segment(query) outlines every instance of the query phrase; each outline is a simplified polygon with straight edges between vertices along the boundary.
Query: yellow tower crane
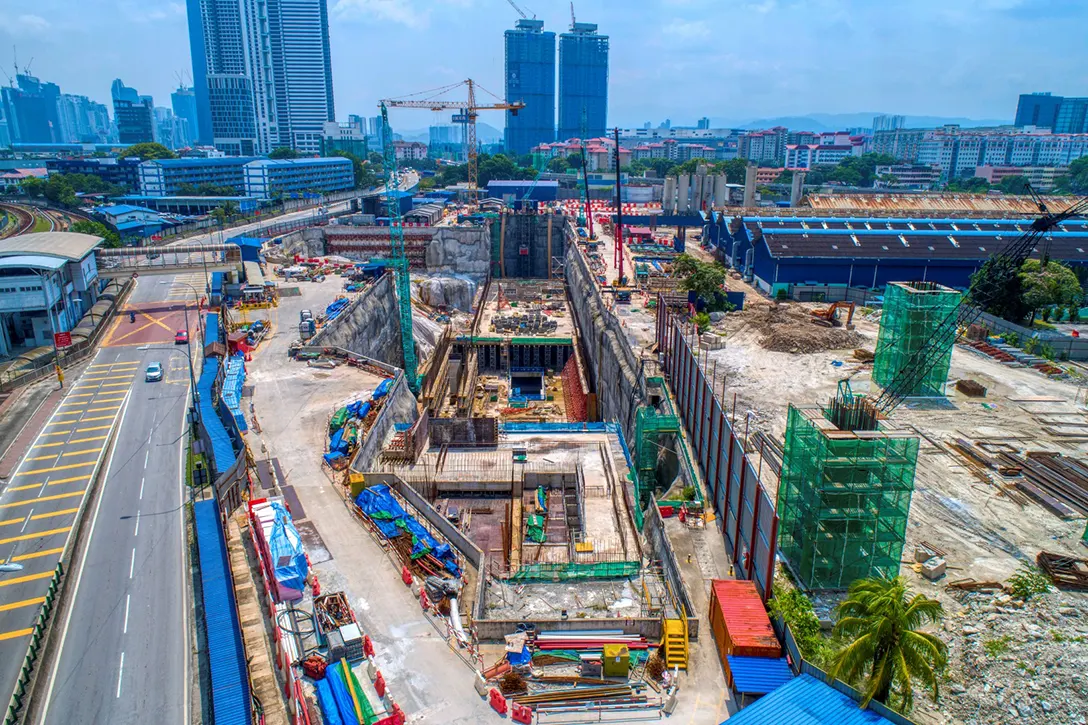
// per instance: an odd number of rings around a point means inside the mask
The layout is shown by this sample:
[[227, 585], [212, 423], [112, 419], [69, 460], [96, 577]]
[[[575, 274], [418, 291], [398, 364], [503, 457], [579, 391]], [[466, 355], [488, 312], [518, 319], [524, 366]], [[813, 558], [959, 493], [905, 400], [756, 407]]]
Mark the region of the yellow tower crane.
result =
[[[526, 105], [520, 101], [509, 102], [482, 88], [470, 78], [462, 82], [396, 99], [386, 99], [381, 102], [391, 108], [409, 108], [428, 109], [433, 111], [454, 110], [463, 113], [466, 130], [466, 138], [468, 169], [468, 181], [470, 189], [470, 200], [475, 203], [478, 198], [478, 169], [477, 162], [478, 154], [476, 136], [476, 122], [479, 110], [507, 110], [515, 114]], [[467, 101], [454, 101], [437, 98], [460, 86], [467, 86]], [[496, 102], [481, 105], [476, 102], [476, 88], [495, 98]], [[414, 98], [417, 96], [427, 96], [424, 98]]]

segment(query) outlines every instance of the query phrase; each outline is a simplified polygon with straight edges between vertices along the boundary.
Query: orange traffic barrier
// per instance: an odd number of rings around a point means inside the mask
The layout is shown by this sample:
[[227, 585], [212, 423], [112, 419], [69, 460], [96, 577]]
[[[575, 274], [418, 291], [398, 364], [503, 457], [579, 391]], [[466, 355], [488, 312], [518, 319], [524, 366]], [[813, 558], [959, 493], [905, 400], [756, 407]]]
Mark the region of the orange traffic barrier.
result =
[[369, 635], [364, 635], [363, 644], [364, 655], [367, 657], [373, 657], [375, 653], [373, 643]]
[[532, 722], [532, 711], [530, 707], [512, 702], [511, 709], [511, 720], [514, 722], [521, 723], [527, 725]]
[[412, 575], [410, 571], [407, 566], [402, 566], [402, 580], [406, 586], [410, 586], [413, 580]]
[[381, 672], [379, 671], [376, 676], [374, 682], [375, 691], [376, 691], [379, 697], [384, 697], [386, 690], [386, 683], [383, 676]]

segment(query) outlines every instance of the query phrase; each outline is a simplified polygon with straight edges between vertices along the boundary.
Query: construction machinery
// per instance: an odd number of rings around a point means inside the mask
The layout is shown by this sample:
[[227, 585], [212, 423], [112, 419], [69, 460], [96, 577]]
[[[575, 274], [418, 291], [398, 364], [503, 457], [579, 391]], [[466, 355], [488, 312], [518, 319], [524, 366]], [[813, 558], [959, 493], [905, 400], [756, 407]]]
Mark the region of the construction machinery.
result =
[[419, 389], [418, 366], [413, 333], [409, 264], [406, 252], [400, 201], [399, 176], [387, 107], [383, 101], [381, 107], [384, 161], [384, 168], [386, 177], [385, 192], [386, 205], [389, 218], [391, 242], [391, 258], [395, 273], [405, 377], [411, 391], [418, 394]]
[[[466, 129], [466, 138], [470, 202], [475, 203], [478, 199], [478, 156], [476, 122], [479, 112], [485, 110], [502, 110], [509, 111], [515, 115], [526, 105], [520, 101], [509, 102], [479, 86], [471, 78], [462, 82], [413, 94], [399, 99], [386, 99], [382, 101], [382, 107], [427, 109], [432, 111], [451, 110], [457, 111], [463, 116]], [[438, 97], [462, 86], [467, 86], [467, 100], [449, 101]], [[495, 98], [495, 102], [486, 104], [478, 104], [476, 98], [476, 88]]]
[[[852, 320], [856, 307], [856, 303], [851, 301], [838, 301], [833, 303], [830, 307], [822, 309], [811, 310], [810, 313], [815, 319], [813, 321], [824, 326], [831, 327], [837, 327], [845, 324], [847, 329], [852, 329]], [[839, 318], [838, 311], [844, 308], [847, 312], [847, 317], [844, 324]]]

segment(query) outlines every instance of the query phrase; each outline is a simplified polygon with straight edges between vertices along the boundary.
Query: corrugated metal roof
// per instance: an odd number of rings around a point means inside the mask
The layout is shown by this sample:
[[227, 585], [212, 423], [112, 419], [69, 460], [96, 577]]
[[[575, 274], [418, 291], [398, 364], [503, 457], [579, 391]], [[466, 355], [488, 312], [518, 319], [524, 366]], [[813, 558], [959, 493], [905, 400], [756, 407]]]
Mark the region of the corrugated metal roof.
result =
[[217, 502], [213, 498], [194, 503], [194, 524], [199, 555], [207, 650], [211, 681], [212, 719], [217, 725], [248, 725], [252, 722], [250, 709], [251, 703], [245, 654]]
[[[810, 208], [819, 209], [868, 211], [874, 210], [895, 211], [917, 210], [924, 211], [1007, 212], [1026, 214], [1038, 214], [1038, 205], [1028, 196], [1018, 196], [947, 193], [943, 194], [927, 193], [922, 194], [811, 194], [806, 196], [804, 204]], [[1044, 197], [1052, 208], [1059, 209], [1073, 201], [1067, 197]]]
[[234, 451], [230, 436], [214, 404], [213, 387], [218, 374], [220, 363], [219, 357], [205, 358], [200, 377], [197, 382], [197, 392], [199, 396], [199, 413], [202, 425], [207, 433], [211, 443], [211, 457], [216, 476], [226, 472], [235, 461]]
[[786, 658], [772, 658], [728, 655], [727, 658], [735, 692], [743, 694], [766, 694], [772, 692], [792, 679], [793, 675]]
[[767, 612], [754, 582], [745, 580], [713, 580], [712, 589], [730, 637], [735, 647], [780, 648], [780, 644], [771, 625]]
[[18, 256], [0, 257], [0, 268], [19, 268], [23, 267], [32, 268], [40, 268], [54, 270], [58, 270], [64, 267], [67, 263], [64, 259], [40, 255], [20, 255]]
[[802, 674], [739, 712], [721, 725], [841, 725], [891, 725], [891, 721], [868, 709], [863, 710], [849, 697], [810, 675]]
[[102, 242], [102, 237], [79, 233], [62, 231], [60, 232], [40, 232], [17, 235], [0, 240], [0, 256], [27, 254], [39, 254], [64, 258], [70, 261], [80, 261]]
[[[205, 331], [204, 346], [220, 341], [220, 334], [219, 317], [218, 313], [208, 312], [205, 317]], [[213, 293], [220, 293], [222, 288], [221, 279], [221, 273], [213, 273], [212, 286]], [[217, 289], [215, 275], [220, 274], [218, 289]]]

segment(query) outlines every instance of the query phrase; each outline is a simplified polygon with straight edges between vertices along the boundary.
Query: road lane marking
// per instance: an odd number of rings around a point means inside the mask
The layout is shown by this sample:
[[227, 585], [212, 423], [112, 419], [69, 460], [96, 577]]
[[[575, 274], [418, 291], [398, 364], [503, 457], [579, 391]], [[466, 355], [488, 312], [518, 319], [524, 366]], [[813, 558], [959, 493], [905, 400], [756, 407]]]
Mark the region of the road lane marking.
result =
[[33, 627], [28, 629], [18, 630], [0, 633], [0, 641], [17, 638], [29, 635], [33, 633]]
[[53, 555], [59, 555], [64, 551], [64, 547], [59, 547], [36, 552], [12, 557], [12, 561], [21, 561]]
[[134, 569], [135, 553], [135, 549], [134, 547], [131, 554], [130, 565], [130, 581], [133, 577]]
[[125, 391], [107, 391], [101, 395], [107, 395], [120, 396], [118, 397], [111, 397], [109, 398], [105, 397], [97, 398], [91, 403], [109, 403], [123, 401], [125, 396]]
[[106, 416], [101, 416], [86, 418], [84, 418], [78, 421], [70, 421], [73, 422], [83, 423], [86, 422], [91, 422], [105, 420], [113, 420], [117, 415], [104, 415]]
[[76, 433], [90, 432], [102, 430], [107, 430], [113, 426], [110, 425], [103, 425], [84, 428], [75, 429]]
[[[102, 388], [119, 387], [128, 386], [132, 383], [125, 383], [115, 383], [105, 384], [98, 387]], [[116, 392], [114, 391], [107, 391], [110, 392]]]
[[62, 457], [83, 455], [91, 453], [98, 453], [103, 450], [102, 446], [97, 448], [92, 448], [75, 451], [65, 452], [61, 454]]
[[91, 413], [95, 412], [114, 411], [119, 410], [121, 406], [103, 406], [105, 407], [91, 408], [87, 409], [85, 412]]
[[81, 394], [70, 393], [65, 399], [90, 397], [94, 397], [98, 393], [79, 393]]
[[54, 577], [54, 570], [47, 571], [8, 579], [0, 579], [0, 587], [9, 586], [21, 583]]
[[119, 362], [104, 364], [89, 365], [87, 369], [103, 367], [109, 368], [125, 366], [138, 365], [140, 361], [127, 361], [123, 362]]
[[31, 540], [36, 538], [49, 536], [61, 533], [68, 533], [73, 527], [68, 526], [49, 530], [0, 539], [0, 545], [21, 541]]
[[68, 464], [42, 469], [36, 469], [28, 471], [22, 471], [14, 475], [29, 475], [39, 473], [48, 473], [53, 471], [70, 469], [95, 465], [97, 461], [89, 461], [80, 463]]
[[[74, 441], [65, 441], [63, 442], [56, 442], [52, 443], [40, 444], [33, 446], [33, 448], [45, 448], [63, 446]], [[34, 460], [32, 459], [26, 459], [29, 460]]]
[[45, 596], [41, 597], [33, 598], [11, 603], [0, 605], [0, 612], [4, 611], [8, 611], [28, 606], [38, 605], [45, 602]]
[[141, 485], [139, 495], [139, 499], [142, 500], [144, 490], [145, 478], [141, 477]]
[[[45, 484], [41, 485], [55, 485], [80, 481], [89, 480], [90, 476], [78, 476], [54, 480], [50, 480], [47, 477]], [[18, 491], [34, 489], [41, 489], [38, 483], [6, 488], [5, 491]]]
[[149, 458], [149, 450], [145, 452], [145, 456], [144, 467], [146, 470], [148, 462]]
[[139, 525], [140, 521], [140, 511], [138, 510], [135, 527], [134, 536], [138, 536]]
[[43, 436], [47, 436], [64, 435], [68, 434], [72, 431], [70, 430], [64, 430], [49, 432], [43, 432], [39, 434], [39, 438]]
[[116, 694], [116, 698], [119, 699], [120, 698], [123, 673], [124, 659], [124, 652], [121, 653], [120, 662]]
[[53, 453], [53, 454], [35, 457], [29, 457], [23, 460], [30, 461], [53, 460], [56, 460], [60, 454], [58, 453]]
[[126, 594], [126, 604], [124, 620], [123, 629], [123, 634], [127, 634], [127, 628], [129, 615], [130, 599], [130, 594]]
[[69, 440], [68, 443], [76, 443], [91, 442], [104, 440], [109, 436], [101, 435], [103, 436], [89, 437]]
[[85, 489], [79, 491], [68, 493], [38, 497], [21, 501], [13, 502], [0, 505], [0, 509], [5, 508], [11, 508], [25, 505], [40, 501], [58, 500], [59, 499], [80, 496], [85, 493]]

